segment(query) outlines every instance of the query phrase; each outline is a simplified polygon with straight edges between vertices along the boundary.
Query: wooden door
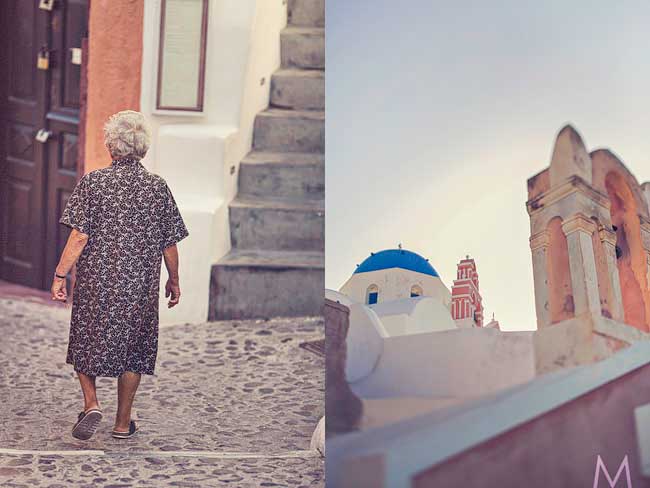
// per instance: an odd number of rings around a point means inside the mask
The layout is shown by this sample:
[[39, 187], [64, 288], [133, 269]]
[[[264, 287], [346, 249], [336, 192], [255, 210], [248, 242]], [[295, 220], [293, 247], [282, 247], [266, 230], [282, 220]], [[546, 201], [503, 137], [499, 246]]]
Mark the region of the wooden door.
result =
[[[38, 288], [48, 288], [57, 259], [69, 232], [57, 223], [61, 212], [77, 180], [80, 103], [80, 66], [73, 57], [72, 48], [81, 48], [83, 37], [87, 36], [88, 0], [54, 0], [52, 11], [39, 8], [40, 0], [11, 0], [6, 3], [0, 27], [0, 65], [5, 66], [0, 76], [0, 279]], [[49, 51], [49, 69], [37, 69], [37, 57], [42, 47]], [[41, 128], [51, 133], [46, 142], [37, 142], [35, 136]]]

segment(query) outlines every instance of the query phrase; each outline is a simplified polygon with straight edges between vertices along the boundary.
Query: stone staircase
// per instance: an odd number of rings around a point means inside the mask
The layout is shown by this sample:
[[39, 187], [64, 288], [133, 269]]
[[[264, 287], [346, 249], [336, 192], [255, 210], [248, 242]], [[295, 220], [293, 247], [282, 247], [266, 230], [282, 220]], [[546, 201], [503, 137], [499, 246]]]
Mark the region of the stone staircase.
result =
[[230, 204], [229, 213], [232, 250], [211, 269], [209, 320], [215, 320], [320, 315], [324, 297], [324, 183], [325, 81], [324, 0], [288, 0], [288, 26], [281, 33], [281, 68], [272, 76], [269, 108], [257, 115], [254, 126], [253, 149], [240, 164], [237, 196]]

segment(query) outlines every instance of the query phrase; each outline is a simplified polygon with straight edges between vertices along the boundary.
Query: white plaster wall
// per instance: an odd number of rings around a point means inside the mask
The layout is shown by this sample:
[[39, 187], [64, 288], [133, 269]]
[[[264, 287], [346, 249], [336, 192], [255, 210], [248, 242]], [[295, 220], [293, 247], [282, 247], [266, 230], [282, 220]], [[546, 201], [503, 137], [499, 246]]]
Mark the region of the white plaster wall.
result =
[[488, 394], [533, 379], [535, 375], [533, 332], [502, 332], [491, 329], [476, 328], [384, 338], [382, 353], [377, 364], [371, 374], [361, 380], [351, 384], [352, 389], [362, 398], [415, 397], [444, 397], [467, 398]]
[[416, 334], [457, 329], [456, 324], [449, 311], [439, 299], [431, 297], [422, 297], [420, 298], [407, 298], [390, 302], [386, 302], [368, 307], [376, 313], [389, 336]]
[[[257, 113], [268, 106], [270, 77], [280, 64], [280, 49], [279, 32], [286, 24], [286, 5], [284, 0], [210, 0], [207, 42], [204, 109], [201, 114], [155, 111], [160, 13], [160, 0], [145, 0], [142, 79], [141, 111], [148, 117], [152, 128], [152, 148], [143, 162], [151, 170], [165, 178], [175, 197], [190, 233], [189, 237], [179, 244], [182, 299], [180, 304], [170, 311], [165, 307], [166, 300], [161, 296], [161, 323], [198, 322], [207, 320], [211, 266], [230, 250], [230, 238], [228, 220], [228, 205], [237, 193], [238, 164], [251, 148], [254, 117]], [[167, 279], [163, 270], [162, 283]]]
[[325, 288], [325, 298], [341, 304], [348, 307], [357, 302], [350, 297], [338, 291]]
[[361, 303], [365, 303], [368, 285], [374, 284], [379, 287], [378, 303], [406, 298], [410, 298], [410, 293], [412, 285], [419, 285], [423, 291], [423, 296], [437, 297], [449, 309], [451, 302], [451, 294], [440, 278], [400, 268], [389, 269], [353, 274], [349, 280], [341, 287], [340, 291]]
[[459, 319], [455, 320], [456, 327], [461, 329], [474, 328], [476, 327], [476, 322], [471, 318], [465, 318], [463, 319]]

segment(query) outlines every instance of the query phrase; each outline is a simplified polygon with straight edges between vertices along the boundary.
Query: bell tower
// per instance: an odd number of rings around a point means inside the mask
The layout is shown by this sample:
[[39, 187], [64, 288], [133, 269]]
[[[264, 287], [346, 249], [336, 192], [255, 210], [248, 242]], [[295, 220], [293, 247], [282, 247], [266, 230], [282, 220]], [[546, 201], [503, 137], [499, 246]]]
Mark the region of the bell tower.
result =
[[533, 267], [537, 324], [538, 330], [574, 319], [582, 323], [588, 322], [598, 337], [605, 337], [609, 348], [614, 342], [619, 346], [632, 342], [635, 336], [629, 326], [645, 333], [650, 332], [650, 219], [647, 195], [648, 184], [641, 186], [617, 156], [607, 149], [601, 149], [588, 153], [582, 138], [572, 126], [567, 125], [558, 134], [549, 167], [529, 179], [527, 208], [530, 219], [531, 232], [530, 243]]
[[460, 261], [457, 266], [457, 277], [454, 281], [452, 289], [452, 303], [451, 307], [452, 315], [459, 328], [483, 327], [483, 313], [482, 298], [479, 291], [479, 283], [475, 260], [466, 255], [466, 258]]

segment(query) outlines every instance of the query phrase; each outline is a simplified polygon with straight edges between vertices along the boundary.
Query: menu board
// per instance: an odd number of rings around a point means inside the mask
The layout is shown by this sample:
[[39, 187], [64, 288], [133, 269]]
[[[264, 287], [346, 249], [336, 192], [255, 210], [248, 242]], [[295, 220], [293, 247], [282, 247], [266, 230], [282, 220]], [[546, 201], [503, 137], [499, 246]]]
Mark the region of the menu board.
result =
[[161, 18], [159, 52], [157, 110], [179, 110], [202, 111], [205, 63], [205, 48], [207, 32], [207, 8], [208, 0], [163, 0], [161, 6]]

